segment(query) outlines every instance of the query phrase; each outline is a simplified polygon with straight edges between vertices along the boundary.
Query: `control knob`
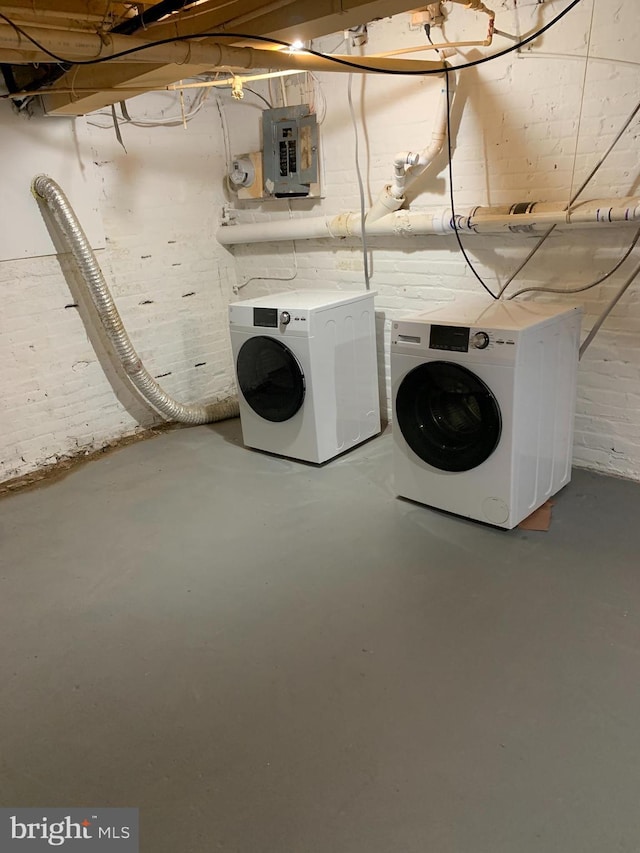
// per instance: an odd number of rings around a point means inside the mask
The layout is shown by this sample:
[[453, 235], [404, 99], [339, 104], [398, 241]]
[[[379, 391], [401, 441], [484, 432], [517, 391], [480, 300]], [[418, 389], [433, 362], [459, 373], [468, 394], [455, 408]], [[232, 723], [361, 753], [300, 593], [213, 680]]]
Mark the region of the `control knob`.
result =
[[490, 341], [489, 336], [486, 332], [477, 332], [472, 336], [471, 341], [471, 346], [476, 349], [484, 349], [488, 346]]
[[281, 324], [285, 326], [289, 324], [291, 320], [291, 316], [289, 312], [285, 311], [282, 311], [280, 315], [280, 320]]

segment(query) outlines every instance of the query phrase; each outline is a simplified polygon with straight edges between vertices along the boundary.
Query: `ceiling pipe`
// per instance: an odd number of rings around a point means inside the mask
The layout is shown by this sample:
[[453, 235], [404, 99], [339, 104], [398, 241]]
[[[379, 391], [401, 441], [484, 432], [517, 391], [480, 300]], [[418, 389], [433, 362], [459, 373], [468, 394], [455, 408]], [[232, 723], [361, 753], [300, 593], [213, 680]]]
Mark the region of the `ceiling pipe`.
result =
[[[222, 68], [251, 69], [287, 69], [344, 73], [346, 67], [329, 59], [308, 54], [303, 51], [292, 53], [287, 50], [234, 47], [225, 42], [217, 42], [213, 39], [180, 41], [174, 41], [161, 45], [154, 45], [142, 39], [110, 33], [101, 35], [68, 31], [64, 32], [32, 27], [24, 28], [33, 38], [57, 55], [73, 63], [82, 60], [105, 59], [133, 48], [141, 48], [138, 52], [113, 59], [110, 61], [129, 63], [174, 64], [205, 67], [209, 69]], [[367, 73], [367, 67], [379, 70], [409, 71], [443, 69], [443, 62], [427, 62], [386, 58], [371, 59], [367, 57], [337, 56], [353, 65], [348, 71]], [[26, 47], [33, 56], [33, 44], [11, 27], [0, 22], [0, 50], [20, 50]], [[35, 48], [40, 62], [51, 62], [53, 57]]]
[[[473, 207], [463, 214], [456, 214], [456, 226], [460, 233], [497, 235], [509, 233], [533, 234], [544, 233], [551, 225], [587, 228], [621, 225], [640, 221], [640, 196], [616, 199], [601, 199], [585, 202], [568, 211], [564, 203], [523, 202], [509, 206]], [[359, 213], [349, 212], [334, 216], [305, 218], [238, 225], [222, 225], [217, 232], [217, 240], [224, 246], [293, 240], [320, 239], [361, 238], [361, 218]], [[399, 210], [366, 224], [366, 236], [378, 236], [405, 237], [452, 234], [454, 230], [450, 208], [438, 208], [429, 212]]]
[[[162, 0], [164, 1], [147, 10], [124, 21], [112, 28], [112, 32], [123, 34], [130, 34], [163, 17], [169, 12], [177, 10], [191, 4], [194, 0]], [[48, 74], [44, 77], [33, 81], [28, 92], [20, 93], [19, 97], [27, 97], [40, 94], [42, 89], [51, 86], [65, 74], [71, 68], [71, 64], [60, 64], [51, 67]], [[87, 29], [95, 31], [97, 25], [104, 25], [104, 15], [94, 15], [87, 13], [82, 19], [88, 21]], [[18, 16], [18, 22], [24, 24], [28, 20], [27, 15], [31, 16], [34, 23], [38, 22], [38, 11], [23, 9]], [[56, 29], [68, 30], [68, 17], [59, 12], [61, 19], [60, 24], [56, 25]], [[25, 63], [26, 56], [15, 60], [5, 60], [9, 62]], [[40, 58], [31, 60], [33, 63], [47, 61]], [[6, 15], [12, 14], [5, 10]], [[53, 25], [46, 25], [49, 29]]]

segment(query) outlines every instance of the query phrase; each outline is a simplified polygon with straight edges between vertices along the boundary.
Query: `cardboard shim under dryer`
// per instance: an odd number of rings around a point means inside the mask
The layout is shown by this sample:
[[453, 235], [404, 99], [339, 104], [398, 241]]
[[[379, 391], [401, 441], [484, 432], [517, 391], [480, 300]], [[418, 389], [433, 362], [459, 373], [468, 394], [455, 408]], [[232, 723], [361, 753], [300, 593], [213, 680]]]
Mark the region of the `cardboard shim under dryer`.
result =
[[540, 507], [518, 525], [519, 529], [545, 532], [549, 530], [551, 524], [553, 501], [549, 500]]

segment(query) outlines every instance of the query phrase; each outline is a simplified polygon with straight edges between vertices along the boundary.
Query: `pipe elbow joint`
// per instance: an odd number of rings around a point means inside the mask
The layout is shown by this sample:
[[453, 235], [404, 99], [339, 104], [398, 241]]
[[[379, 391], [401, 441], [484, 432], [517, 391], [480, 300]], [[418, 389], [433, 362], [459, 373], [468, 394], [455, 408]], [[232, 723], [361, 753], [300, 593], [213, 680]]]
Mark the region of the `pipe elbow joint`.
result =
[[393, 163], [395, 169], [403, 169], [407, 166], [412, 166], [417, 164], [420, 155], [409, 151], [401, 152], [395, 155]]
[[[376, 201], [368, 213], [366, 218], [367, 222], [374, 222], [382, 217], [399, 209], [405, 201], [404, 194], [399, 196], [395, 195], [393, 186], [388, 184], [382, 190]], [[396, 188], [396, 192], [401, 190]]]

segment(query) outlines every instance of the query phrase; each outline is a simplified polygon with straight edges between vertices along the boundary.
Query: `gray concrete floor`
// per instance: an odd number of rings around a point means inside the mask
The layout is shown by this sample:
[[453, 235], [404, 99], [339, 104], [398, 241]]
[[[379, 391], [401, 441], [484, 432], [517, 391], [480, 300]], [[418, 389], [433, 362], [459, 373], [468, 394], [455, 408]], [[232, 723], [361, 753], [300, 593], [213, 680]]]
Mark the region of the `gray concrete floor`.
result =
[[320, 469], [246, 450], [241, 446], [239, 421], [169, 433], [93, 462], [53, 485], [0, 502], [0, 733], [0, 786], [2, 806], [139, 806], [143, 853], [493, 853], [638, 851], [640, 844], [640, 486], [579, 471], [557, 500], [549, 533], [504, 532], [436, 512], [393, 497], [389, 434]]

